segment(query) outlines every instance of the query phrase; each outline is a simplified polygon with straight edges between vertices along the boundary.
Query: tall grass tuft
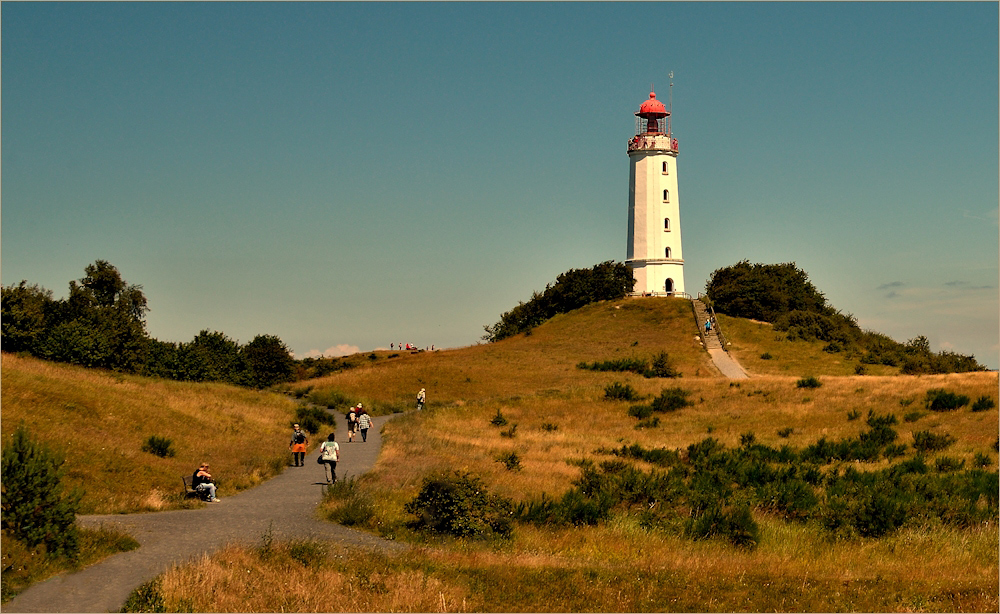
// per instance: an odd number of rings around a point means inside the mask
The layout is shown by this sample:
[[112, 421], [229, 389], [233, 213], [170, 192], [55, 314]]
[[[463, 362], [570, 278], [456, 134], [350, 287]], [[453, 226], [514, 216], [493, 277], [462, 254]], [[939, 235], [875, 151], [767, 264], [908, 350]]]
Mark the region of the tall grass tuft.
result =
[[162, 458], [173, 457], [176, 455], [176, 451], [173, 447], [173, 442], [170, 438], [152, 435], [141, 445], [141, 451], [149, 453]]

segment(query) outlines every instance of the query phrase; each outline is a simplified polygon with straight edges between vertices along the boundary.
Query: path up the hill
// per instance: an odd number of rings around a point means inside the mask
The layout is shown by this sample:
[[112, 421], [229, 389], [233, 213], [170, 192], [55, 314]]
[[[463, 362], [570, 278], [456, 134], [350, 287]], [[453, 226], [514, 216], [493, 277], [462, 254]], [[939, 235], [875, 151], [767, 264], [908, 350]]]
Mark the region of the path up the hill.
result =
[[[281, 474], [254, 488], [198, 509], [139, 514], [79, 516], [78, 523], [83, 527], [113, 526], [132, 535], [141, 545], [137, 550], [116, 555], [76, 573], [57, 576], [29, 588], [3, 606], [3, 612], [113, 612], [121, 609], [132, 590], [175, 565], [215, 551], [229, 543], [258, 544], [268, 531], [275, 539], [317, 538], [348, 546], [388, 550], [403, 549], [407, 546], [315, 518], [315, 508], [321, 500], [325, 486], [324, 467], [316, 463], [318, 448], [308, 456], [304, 467], [289, 467]], [[360, 434], [353, 443], [347, 443], [346, 421], [339, 416], [336, 437], [341, 446], [341, 457], [337, 472], [339, 480], [359, 475], [373, 468], [380, 449], [382, 425], [394, 416], [375, 417], [366, 443], [360, 443]]]
[[731, 354], [724, 349], [718, 334], [717, 327], [713, 326], [710, 330], [705, 331], [705, 322], [709, 319], [710, 315], [704, 303], [697, 299], [692, 299], [692, 303], [695, 313], [697, 326], [705, 347], [717, 368], [729, 379], [748, 379], [749, 376]]

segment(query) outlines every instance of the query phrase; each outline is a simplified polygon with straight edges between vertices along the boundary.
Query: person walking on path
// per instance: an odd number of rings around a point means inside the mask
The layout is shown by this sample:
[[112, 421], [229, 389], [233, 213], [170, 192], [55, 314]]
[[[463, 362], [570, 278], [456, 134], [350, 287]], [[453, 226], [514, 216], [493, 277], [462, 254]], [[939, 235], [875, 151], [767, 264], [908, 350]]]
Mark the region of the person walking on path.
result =
[[193, 474], [192, 479], [192, 489], [204, 495], [207, 494], [207, 500], [210, 502], [218, 502], [221, 500], [216, 497], [216, 486], [212, 481], [212, 477], [209, 471], [209, 465], [203, 462]]
[[304, 461], [306, 450], [308, 443], [308, 438], [297, 423], [293, 425], [293, 431], [289, 446], [293, 455], [294, 466], [304, 466]]
[[348, 436], [348, 443], [353, 442], [357, 428], [358, 414], [358, 410], [361, 405], [359, 404], [356, 406], [351, 408], [347, 414]]
[[324, 473], [326, 478], [327, 484], [332, 484], [337, 481], [336, 470], [337, 463], [339, 459], [339, 445], [335, 440], [335, 433], [330, 433], [326, 441], [321, 444], [320, 456], [320, 460], [324, 466]]
[[426, 397], [425, 389], [421, 388], [417, 395], [416, 399], [417, 405], [417, 410], [419, 411], [423, 409], [425, 403]]
[[363, 442], [367, 442], [367, 433], [372, 424], [371, 418], [370, 417], [365, 410], [361, 409], [361, 412], [358, 418], [358, 427], [361, 432]]

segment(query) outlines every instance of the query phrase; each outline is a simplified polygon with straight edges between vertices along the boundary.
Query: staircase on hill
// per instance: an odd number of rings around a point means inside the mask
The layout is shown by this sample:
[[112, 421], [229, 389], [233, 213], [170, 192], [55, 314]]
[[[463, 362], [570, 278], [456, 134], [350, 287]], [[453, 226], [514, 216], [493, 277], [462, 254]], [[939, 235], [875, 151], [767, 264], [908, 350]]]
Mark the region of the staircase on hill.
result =
[[726, 349], [722, 339], [720, 337], [717, 325], [712, 327], [710, 331], [705, 332], [705, 323], [712, 315], [702, 301], [697, 299], [691, 299], [695, 314], [698, 327], [699, 333], [707, 350], [716, 349]]

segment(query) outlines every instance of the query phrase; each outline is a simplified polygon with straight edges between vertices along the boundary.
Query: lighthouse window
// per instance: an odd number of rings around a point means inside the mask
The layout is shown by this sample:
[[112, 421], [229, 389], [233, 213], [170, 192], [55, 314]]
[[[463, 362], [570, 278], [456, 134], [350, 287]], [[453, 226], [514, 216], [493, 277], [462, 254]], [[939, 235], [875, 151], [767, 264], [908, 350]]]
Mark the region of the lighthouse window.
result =
[[662, 174], [667, 175], [665, 174], [669, 174], [668, 162], [664, 161], [662, 163]]
[[666, 190], [663, 190], [663, 202], [670, 202], [669, 194], [669, 190], [664, 189]]
[[665, 250], [665, 258], [669, 259], [670, 257], [671, 259], [671, 249], [670, 247], [666, 247]]
[[664, 221], [664, 230], [666, 231], [670, 231], [670, 223], [669, 218], [665, 218]]

